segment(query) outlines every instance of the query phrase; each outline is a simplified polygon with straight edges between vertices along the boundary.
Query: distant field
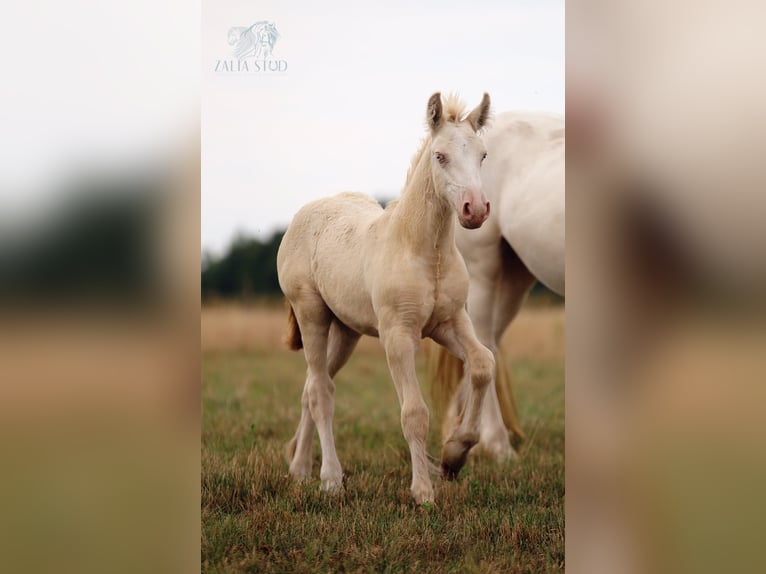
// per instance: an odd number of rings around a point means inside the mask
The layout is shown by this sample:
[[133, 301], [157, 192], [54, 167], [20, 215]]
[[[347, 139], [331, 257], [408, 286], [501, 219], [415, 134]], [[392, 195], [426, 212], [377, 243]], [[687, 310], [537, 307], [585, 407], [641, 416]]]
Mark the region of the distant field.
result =
[[[408, 571], [417, 572], [536, 572], [564, 570], [564, 445], [563, 308], [524, 309], [502, 343], [509, 356], [522, 423], [529, 438], [520, 459], [501, 468], [480, 457], [469, 461], [456, 482], [446, 483], [435, 477], [436, 507], [424, 511], [410, 502], [410, 452], [401, 432], [398, 403], [378, 340], [363, 338], [354, 356], [336, 378], [335, 434], [338, 454], [346, 476], [345, 495], [339, 499], [320, 494], [318, 484], [320, 449], [315, 439], [314, 481], [297, 485], [288, 478], [283, 449], [298, 423], [305, 366], [302, 354], [285, 350], [281, 343], [285, 322], [285, 310], [277, 306], [217, 306], [202, 309], [203, 380], [202, 495], [202, 569], [208, 572]], [[439, 455], [438, 424], [432, 420], [428, 453]], [[422, 356], [419, 363], [420, 382], [428, 399]]]

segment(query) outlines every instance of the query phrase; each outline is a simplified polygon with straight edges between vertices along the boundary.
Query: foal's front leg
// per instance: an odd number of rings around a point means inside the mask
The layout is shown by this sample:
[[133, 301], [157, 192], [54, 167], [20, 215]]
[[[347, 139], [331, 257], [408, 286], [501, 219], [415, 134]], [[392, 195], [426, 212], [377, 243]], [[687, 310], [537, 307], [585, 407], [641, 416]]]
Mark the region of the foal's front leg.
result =
[[495, 364], [493, 353], [477, 339], [471, 322], [466, 311], [462, 309], [451, 322], [443, 324], [432, 336], [435, 341], [444, 346], [452, 353], [465, 361], [471, 384], [467, 401], [458, 426], [443, 444], [441, 467], [444, 477], [451, 480], [455, 478], [465, 463], [469, 450], [479, 441], [480, 419], [482, 406], [488, 387], [493, 383]]
[[385, 328], [381, 327], [381, 337], [386, 353], [388, 364], [401, 406], [401, 423], [404, 436], [408, 443], [411, 452], [412, 468], [411, 493], [418, 504], [433, 502], [434, 498], [433, 487], [428, 472], [428, 465], [425, 446], [429, 421], [429, 412], [420, 390], [415, 367], [415, 358], [419, 342], [419, 334], [415, 334], [412, 329], [396, 326]]

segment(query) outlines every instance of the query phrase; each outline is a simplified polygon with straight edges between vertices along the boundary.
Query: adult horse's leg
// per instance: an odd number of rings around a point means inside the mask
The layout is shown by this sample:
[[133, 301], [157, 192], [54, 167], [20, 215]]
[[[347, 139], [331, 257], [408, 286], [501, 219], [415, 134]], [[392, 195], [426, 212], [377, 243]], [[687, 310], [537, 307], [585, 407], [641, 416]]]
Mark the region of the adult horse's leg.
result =
[[[334, 409], [334, 385], [328, 371], [328, 338], [333, 315], [318, 294], [313, 295], [303, 294], [300, 301], [292, 303], [300, 327], [303, 340], [305, 358], [308, 366], [306, 383], [304, 391], [302, 419], [296, 434], [296, 455], [291, 463], [291, 474], [294, 466], [296, 470], [310, 473], [311, 464], [310, 454], [313, 429], [306, 416], [306, 408], [318, 431], [322, 452], [322, 463], [320, 472], [321, 486], [323, 490], [338, 492], [342, 487], [342, 471], [337, 455], [334, 443], [332, 424]], [[296, 472], [296, 476], [307, 476]]]
[[[309, 387], [307, 379], [302, 398], [302, 410], [301, 419], [295, 435], [288, 447], [288, 461], [290, 465], [290, 474], [298, 478], [310, 478], [312, 463], [312, 446], [315, 424], [310, 411]], [[352, 353], [360, 337], [359, 334], [347, 328], [336, 320], [332, 320], [329, 331], [327, 355], [328, 373], [332, 379], [346, 362]]]
[[[477, 337], [496, 357], [498, 340], [494, 336], [495, 315], [497, 311], [496, 301], [502, 277], [499, 267], [500, 253], [494, 250], [488, 256], [496, 257], [498, 265], [493, 269], [481, 268], [471, 279], [468, 302], [468, 308]], [[509, 440], [499, 404], [496, 385], [488, 386], [481, 409], [479, 437], [480, 448], [499, 462], [503, 462], [516, 455]], [[461, 385], [461, 392], [455, 393], [451, 410], [457, 416], [454, 420], [459, 421], [459, 415], [465, 407], [465, 402], [469, 396], [470, 378], [469, 369], [464, 369], [464, 376]]]
[[[491, 301], [487, 299], [481, 300], [482, 290], [478, 288], [474, 308], [469, 301], [469, 310], [486, 305], [493, 310], [490, 328], [486, 330], [487, 322], [481, 323], [481, 329], [474, 319], [477, 336], [481, 342], [491, 349], [496, 356], [503, 334], [518, 313], [536, 279], [527, 269], [509, 245], [503, 240], [502, 247], [502, 269], [499, 279], [495, 283]], [[492, 455], [500, 462], [515, 454], [510, 444], [507, 430], [504, 424], [498, 398], [496, 385], [492, 385], [487, 391], [482, 409], [480, 437], [479, 446]]]
[[493, 338], [499, 342], [507, 328], [517, 315], [536, 279], [524, 264], [513, 249], [504, 240], [502, 278], [500, 282], [497, 294]]
[[[477, 337], [496, 357], [500, 341], [505, 330], [517, 313], [534, 281], [534, 277], [528, 271], [516, 254], [499, 234], [496, 241], [471, 243], [467, 248], [466, 262], [469, 266], [471, 281], [467, 307]], [[482, 407], [479, 447], [500, 463], [515, 456], [504, 421], [498, 397], [497, 385], [502, 384], [496, 371], [496, 381], [487, 390]], [[446, 432], [449, 437], [459, 423], [469, 393], [470, 379], [468, 371], [464, 368], [464, 375], [457, 392], [453, 396], [448, 409], [447, 419], [454, 426]]]
[[434, 498], [433, 487], [428, 472], [428, 464], [425, 445], [428, 430], [429, 418], [428, 408], [423, 398], [416, 375], [415, 360], [419, 339], [411, 330], [397, 325], [386, 325], [381, 323], [380, 337], [385, 349], [388, 364], [401, 406], [401, 423], [404, 436], [410, 448], [412, 465], [411, 493], [418, 504], [433, 502]]
[[451, 323], [444, 324], [430, 336], [452, 353], [465, 361], [465, 369], [470, 375], [470, 385], [459, 425], [445, 443], [442, 452], [442, 471], [445, 478], [454, 479], [464, 464], [469, 451], [479, 440], [481, 410], [486, 392], [493, 381], [495, 370], [494, 354], [478, 340], [468, 314], [465, 310], [461, 310]]

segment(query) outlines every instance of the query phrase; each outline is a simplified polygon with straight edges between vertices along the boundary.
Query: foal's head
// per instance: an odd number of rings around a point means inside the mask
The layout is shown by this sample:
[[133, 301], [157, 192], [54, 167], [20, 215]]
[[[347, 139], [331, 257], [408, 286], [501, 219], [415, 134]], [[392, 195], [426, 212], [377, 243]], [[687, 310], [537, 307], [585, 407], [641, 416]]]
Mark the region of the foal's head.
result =
[[456, 209], [460, 224], [465, 228], [474, 229], [480, 227], [489, 216], [490, 208], [489, 202], [483, 192], [480, 174], [482, 162], [486, 156], [486, 147], [477, 133], [487, 123], [490, 107], [489, 95], [485, 93], [481, 102], [473, 111], [462, 117], [462, 106], [453, 98], [448, 99], [446, 109], [443, 107], [440, 93], [435, 93], [429, 100], [427, 108], [427, 122], [432, 136], [430, 151], [433, 180], [436, 191]]

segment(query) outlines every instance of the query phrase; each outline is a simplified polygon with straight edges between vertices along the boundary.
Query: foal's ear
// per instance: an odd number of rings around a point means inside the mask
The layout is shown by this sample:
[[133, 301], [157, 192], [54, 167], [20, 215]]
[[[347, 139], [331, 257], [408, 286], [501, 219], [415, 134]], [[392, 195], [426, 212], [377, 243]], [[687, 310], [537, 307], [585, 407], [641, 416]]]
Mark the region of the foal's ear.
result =
[[432, 95], [429, 99], [427, 107], [427, 124], [431, 131], [434, 132], [442, 125], [443, 116], [441, 96], [439, 92]]
[[466, 116], [466, 119], [471, 125], [475, 131], [479, 131], [487, 122], [490, 112], [490, 99], [488, 94], [484, 93], [481, 103], [472, 111]]

